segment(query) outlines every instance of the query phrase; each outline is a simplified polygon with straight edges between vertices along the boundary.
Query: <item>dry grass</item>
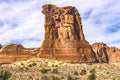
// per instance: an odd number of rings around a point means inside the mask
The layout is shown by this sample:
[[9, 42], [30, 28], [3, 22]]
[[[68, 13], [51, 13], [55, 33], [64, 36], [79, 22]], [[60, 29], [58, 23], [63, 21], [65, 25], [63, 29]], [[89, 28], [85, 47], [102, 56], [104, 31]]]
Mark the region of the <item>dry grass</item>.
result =
[[[75, 64], [71, 63], [65, 63], [61, 61], [58, 61], [49, 59], [37, 58], [32, 58], [34, 59], [30, 59], [26, 61], [17, 62], [12, 64], [6, 64], [1, 66], [0, 68], [2, 68], [11, 72], [12, 74], [12, 75], [11, 79], [14, 80], [25, 79], [29, 79], [31, 78], [35, 80], [41, 80], [41, 78], [45, 78], [44, 77], [49, 80], [54, 77], [51, 76], [54, 76], [60, 80], [68, 80], [68, 76], [72, 77], [72, 80], [87, 80], [89, 75], [91, 75], [91, 70], [94, 69], [95, 71], [96, 80], [119, 80], [120, 78], [120, 65], [118, 64], [96, 64], [74, 63]], [[49, 71], [45, 72], [47, 73], [41, 73], [41, 71], [43, 68]], [[82, 75], [81, 76], [81, 72], [82, 70], [86, 70], [86, 74]], [[58, 71], [53, 73], [53, 72], [51, 71], [55, 70]], [[77, 74], [77, 75], [75, 74], [76, 72]], [[33, 66], [30, 66], [31, 65]]]

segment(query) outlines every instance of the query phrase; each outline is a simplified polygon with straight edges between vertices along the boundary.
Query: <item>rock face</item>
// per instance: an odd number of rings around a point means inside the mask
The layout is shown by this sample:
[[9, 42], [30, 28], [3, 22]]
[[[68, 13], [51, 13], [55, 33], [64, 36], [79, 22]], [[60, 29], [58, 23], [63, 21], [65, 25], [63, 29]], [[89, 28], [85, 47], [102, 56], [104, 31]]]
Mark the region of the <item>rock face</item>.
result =
[[115, 47], [108, 47], [107, 50], [109, 57], [109, 61], [110, 65], [112, 63], [120, 63], [120, 49]]
[[0, 43], [0, 48], [1, 50], [2, 46]]
[[40, 49], [40, 51], [39, 56], [42, 57], [47, 58], [51, 58], [59, 60], [62, 60], [68, 62], [97, 62], [95, 54], [92, 49], [88, 42], [86, 41], [83, 33], [81, 20], [80, 15], [78, 11], [75, 7], [71, 6], [62, 7], [58, 7], [55, 5], [48, 4], [41, 7], [43, 8], [42, 12], [45, 16], [45, 23], [44, 27], [45, 29], [45, 33], [44, 40]]
[[35, 57], [35, 54], [30, 50], [23, 47], [22, 45], [18, 44], [10, 44], [3, 46], [0, 50], [0, 63], [12, 63], [16, 61], [18, 61], [25, 60], [30, 58]]
[[18, 54], [25, 54], [27, 50], [27, 49], [22, 46], [23, 45], [17, 44], [10, 44], [3, 46], [0, 50], [0, 54], [15, 54], [13, 55]]
[[97, 42], [93, 44], [92, 47], [96, 55], [97, 59], [99, 63], [108, 63], [109, 59], [108, 60], [109, 56], [108, 58], [107, 48], [106, 44], [102, 43], [99, 43]]

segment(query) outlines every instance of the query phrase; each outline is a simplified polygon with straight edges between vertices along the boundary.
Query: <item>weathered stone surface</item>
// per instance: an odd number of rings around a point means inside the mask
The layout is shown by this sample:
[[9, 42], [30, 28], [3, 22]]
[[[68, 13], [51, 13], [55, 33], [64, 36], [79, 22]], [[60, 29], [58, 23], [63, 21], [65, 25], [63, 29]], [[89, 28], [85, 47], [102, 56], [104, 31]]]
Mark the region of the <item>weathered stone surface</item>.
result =
[[110, 65], [112, 63], [120, 63], [120, 49], [115, 47], [108, 47], [107, 50], [109, 57], [109, 61]]
[[42, 12], [45, 16], [45, 23], [44, 27], [45, 29], [45, 33], [44, 40], [40, 49], [39, 56], [42, 57], [57, 59], [58, 60], [62, 60], [68, 62], [97, 62], [95, 54], [92, 49], [88, 42], [86, 41], [83, 33], [81, 20], [80, 15], [78, 11], [75, 7], [71, 6], [61, 7], [57, 7], [56, 5], [46, 4], [48, 5], [44, 5], [43, 8]]
[[35, 54], [29, 49], [23, 47], [22, 45], [18, 44], [10, 44], [3, 46], [0, 50], [0, 63], [12, 63], [16, 61], [18, 61], [25, 60], [30, 58], [35, 57]]
[[108, 60], [109, 56], [108, 58], [107, 48], [106, 44], [97, 42], [93, 44], [92, 47], [96, 55], [98, 62], [103, 63], [108, 63], [109, 59]]

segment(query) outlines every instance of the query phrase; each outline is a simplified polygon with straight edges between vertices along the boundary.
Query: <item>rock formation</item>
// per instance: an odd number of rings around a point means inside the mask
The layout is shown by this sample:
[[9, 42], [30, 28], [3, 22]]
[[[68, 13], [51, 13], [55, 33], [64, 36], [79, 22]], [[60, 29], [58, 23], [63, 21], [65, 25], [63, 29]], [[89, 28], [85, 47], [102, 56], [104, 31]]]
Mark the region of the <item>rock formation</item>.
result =
[[0, 43], [0, 48], [1, 50], [2, 46]]
[[108, 47], [107, 50], [107, 52], [109, 56], [109, 61], [110, 65], [112, 63], [120, 63], [120, 49], [115, 47]]
[[58, 7], [55, 5], [47, 4], [42, 7], [43, 8], [42, 12], [45, 16], [45, 23], [44, 27], [45, 29], [45, 33], [44, 40], [41, 47], [39, 55], [41, 57], [47, 58], [51, 58], [59, 60], [62, 60], [68, 62], [97, 62], [95, 54], [92, 49], [88, 42], [86, 41], [83, 33], [81, 19], [80, 15], [78, 11], [75, 7], [71, 6], [62, 7]]
[[25, 49], [22, 45], [18, 44], [9, 44], [4, 46], [0, 49], [0, 54], [15, 54], [13, 55], [18, 54], [23, 54], [27, 52], [24, 52], [28, 49]]
[[0, 63], [14, 63], [12, 62], [24, 60], [31, 58], [36, 56], [35, 55], [32, 51], [28, 49], [23, 47], [22, 45], [18, 44], [10, 44], [3, 46], [0, 50]]
[[43, 8], [42, 12], [45, 16], [45, 24], [44, 26], [45, 30], [45, 34], [43, 42], [41, 47], [37, 48], [24, 48], [22, 45], [18, 44], [10, 44], [3, 46], [0, 43], [0, 63], [12, 63], [16, 61], [19, 61], [28, 59], [33, 57], [37, 57], [50, 58], [64, 61], [65, 62], [89, 62], [110, 63], [120, 63], [120, 49], [113, 47], [108, 47], [106, 44], [97, 42], [95, 43], [91, 46], [87, 41], [84, 36], [84, 34], [82, 28], [81, 18], [79, 13], [77, 9], [75, 7], [71, 6], [62, 7], [58, 7], [55, 5], [49, 4], [47, 4], [42, 7]]
[[96, 55], [97, 59], [99, 63], [108, 63], [109, 60], [108, 59], [107, 47], [106, 44], [102, 43], [99, 43], [97, 42], [93, 44], [92, 47]]

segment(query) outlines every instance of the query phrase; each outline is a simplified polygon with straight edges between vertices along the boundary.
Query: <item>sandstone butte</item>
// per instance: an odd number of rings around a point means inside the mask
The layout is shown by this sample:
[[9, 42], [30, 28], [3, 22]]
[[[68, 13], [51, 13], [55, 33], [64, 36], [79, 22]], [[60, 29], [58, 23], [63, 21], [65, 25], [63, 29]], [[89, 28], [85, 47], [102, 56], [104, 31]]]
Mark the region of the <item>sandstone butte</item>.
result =
[[42, 44], [41, 47], [37, 48], [30, 49], [26, 48], [19, 44], [9, 44], [4, 46], [0, 45], [0, 63], [12, 63], [18, 61], [24, 60], [35, 57], [49, 58], [52, 59], [61, 60], [65, 62], [79, 62], [86, 63], [90, 62], [95, 63], [120, 63], [120, 49], [113, 47], [108, 47], [106, 44], [97, 42], [91, 45], [89, 43], [85, 38], [82, 27], [81, 19], [80, 15], [78, 11], [75, 7], [71, 6], [62, 7], [58, 7], [55, 5], [49, 4], [43, 5], [43, 9], [42, 12], [45, 16], [45, 25], [44, 23], [45, 32], [44, 39]]
[[45, 34], [42, 46], [39, 55], [40, 57], [51, 58], [59, 60], [62, 60], [68, 62], [97, 62], [97, 60], [95, 54], [90, 45], [85, 39], [84, 34], [82, 28], [81, 18], [79, 13], [77, 9], [75, 7], [71, 6], [62, 7], [58, 7], [55, 5], [48, 4], [41, 7], [43, 8], [42, 12], [45, 16], [45, 24], [44, 26], [45, 30]]

